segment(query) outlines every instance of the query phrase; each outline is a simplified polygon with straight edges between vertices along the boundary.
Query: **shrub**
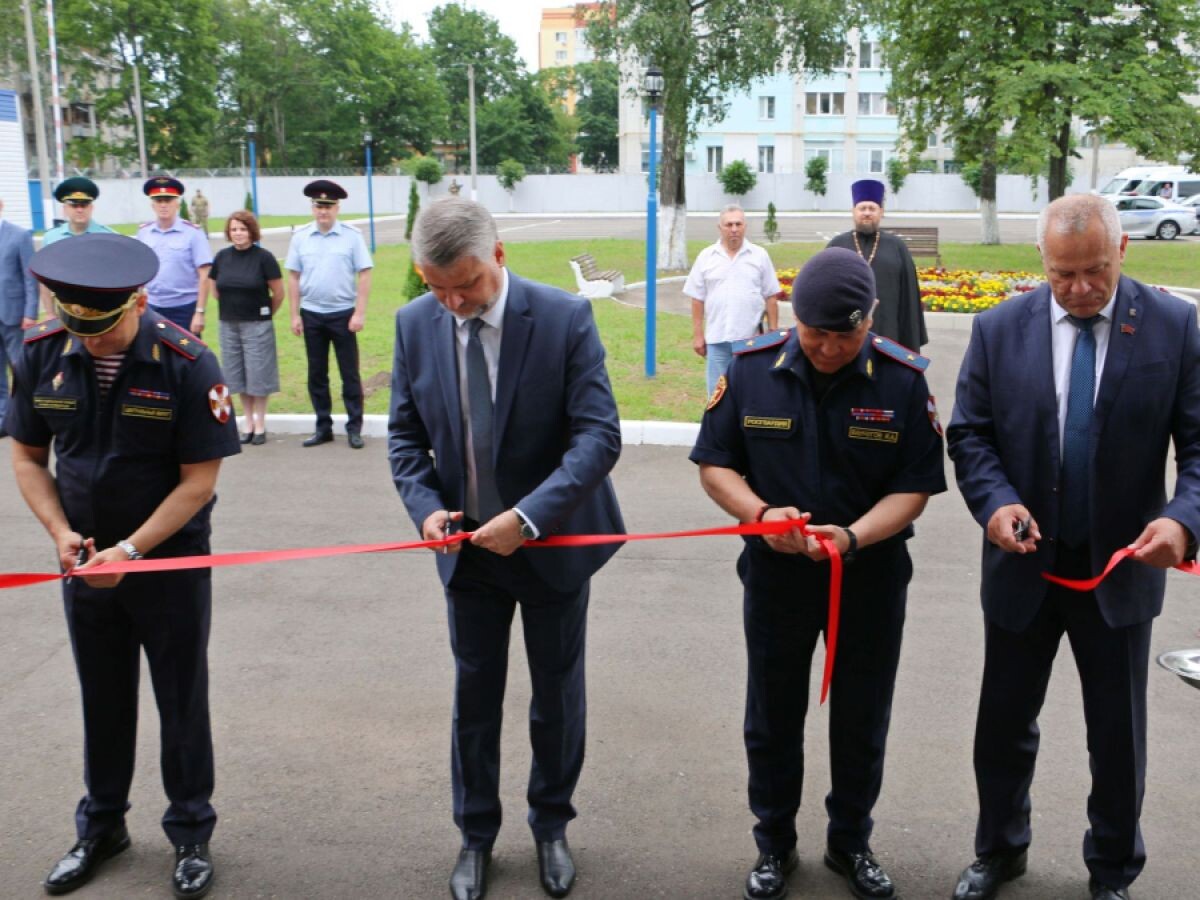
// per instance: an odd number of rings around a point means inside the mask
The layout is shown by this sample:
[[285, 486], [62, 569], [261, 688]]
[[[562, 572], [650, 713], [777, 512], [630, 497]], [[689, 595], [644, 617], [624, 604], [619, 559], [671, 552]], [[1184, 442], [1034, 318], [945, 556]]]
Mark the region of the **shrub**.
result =
[[767, 215], [763, 225], [764, 236], [769, 243], [773, 243], [777, 241], [779, 236], [779, 231], [776, 216], [776, 208], [773, 202], [769, 202], [767, 209]]
[[756, 183], [757, 179], [755, 174], [744, 160], [737, 159], [731, 162], [718, 173], [717, 177], [726, 193], [740, 197], [752, 190]]
[[806, 180], [805, 188], [818, 196], [824, 196], [828, 186], [827, 178], [828, 168], [828, 160], [822, 156], [815, 156], [807, 162], [805, 169]]
[[406, 224], [405, 237], [406, 241], [411, 239], [412, 230], [419, 210], [420, 203], [418, 190], [415, 179], [410, 181], [410, 188], [408, 202], [408, 210]]

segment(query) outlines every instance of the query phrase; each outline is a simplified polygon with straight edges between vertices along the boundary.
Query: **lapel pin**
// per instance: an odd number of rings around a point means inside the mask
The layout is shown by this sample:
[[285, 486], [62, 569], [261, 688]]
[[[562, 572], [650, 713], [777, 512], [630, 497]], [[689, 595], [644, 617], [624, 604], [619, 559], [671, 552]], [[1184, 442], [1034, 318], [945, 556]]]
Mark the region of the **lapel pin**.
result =
[[1133, 335], [1136, 330], [1134, 326], [1129, 324], [1122, 324], [1120, 329], [1122, 334]]

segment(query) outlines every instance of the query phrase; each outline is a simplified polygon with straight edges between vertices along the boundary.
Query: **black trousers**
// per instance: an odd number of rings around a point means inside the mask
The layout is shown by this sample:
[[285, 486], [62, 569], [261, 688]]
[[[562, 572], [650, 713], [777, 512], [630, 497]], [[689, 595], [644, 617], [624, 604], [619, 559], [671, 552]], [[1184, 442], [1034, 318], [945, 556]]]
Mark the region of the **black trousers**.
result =
[[141, 649], [145, 649], [160, 718], [162, 779], [169, 803], [161, 822], [170, 841], [176, 845], [208, 842], [218, 817], [209, 802], [215, 781], [208, 697], [207, 647], [211, 616], [211, 575], [208, 569], [126, 576], [114, 590], [91, 589], [79, 578], [64, 585], [65, 610], [81, 688], [84, 719], [86, 793], [75, 811], [78, 837], [93, 838], [124, 820], [134, 770]]
[[[1067, 635], [1081, 680], [1092, 782], [1087, 808], [1090, 825], [1083, 838], [1083, 857], [1090, 872], [1099, 882], [1118, 887], [1127, 886], [1140, 874], [1145, 862], [1145, 849], [1139, 823], [1144, 793], [1146, 758], [1146, 694], [1152, 621], [1115, 629], [1105, 624], [1093, 593], [1079, 593], [1052, 585], [1035, 619], [1024, 631], [1016, 634], [985, 621], [985, 663], [975, 739], [974, 762], [980, 805], [975, 847], [978, 854], [1028, 847], [1031, 840], [1030, 795], [1040, 736], [1037, 720], [1045, 698], [1053, 662], [1063, 634]], [[1090, 577], [1090, 561], [1086, 549], [1060, 552], [1056, 573], [1068, 577]]]
[[301, 314], [308, 366], [308, 391], [316, 416], [316, 432], [333, 432], [332, 403], [329, 379], [329, 348], [333, 346], [342, 383], [342, 397], [348, 417], [346, 428], [348, 433], [361, 433], [363, 417], [364, 399], [359, 369], [357, 335], [349, 330], [349, 322], [354, 310], [335, 313], [317, 313], [302, 309]]
[[[749, 663], [744, 735], [749, 768], [749, 804], [758, 821], [753, 831], [759, 852], [784, 855], [796, 844], [795, 818], [800, 806], [804, 772], [804, 724], [809, 702], [812, 655], [827, 625], [829, 564], [799, 563], [763, 547], [745, 549], [738, 563], [744, 586], [744, 623]], [[828, 846], [847, 852], [867, 851], [873, 827], [871, 812], [881, 790], [885, 751], [912, 565], [903, 541], [865, 550], [858, 560], [845, 569], [835, 670], [829, 698], [829, 743], [832, 786], [826, 798]]]
[[507, 559], [464, 543], [460, 560], [446, 590], [451, 648], [455, 657], [456, 676], [451, 749], [454, 821], [461, 831], [465, 849], [491, 849], [500, 828], [502, 815], [499, 796], [500, 742], [512, 618], [519, 604], [532, 688], [529, 722], [532, 762], [527, 791], [528, 822], [537, 842], [563, 838], [568, 822], [577, 815], [571, 801], [583, 765], [586, 721], [585, 645], [589, 584], [570, 594], [552, 590], [535, 574], [520, 550]]

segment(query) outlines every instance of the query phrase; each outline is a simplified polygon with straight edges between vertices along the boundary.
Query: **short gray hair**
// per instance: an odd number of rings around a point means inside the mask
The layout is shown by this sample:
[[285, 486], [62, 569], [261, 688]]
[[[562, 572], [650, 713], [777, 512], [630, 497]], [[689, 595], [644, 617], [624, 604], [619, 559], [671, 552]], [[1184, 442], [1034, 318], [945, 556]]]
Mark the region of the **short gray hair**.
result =
[[441, 268], [451, 266], [464, 257], [473, 257], [483, 260], [490, 259], [498, 239], [495, 223], [490, 213], [481, 204], [465, 198], [447, 197], [434, 202], [420, 212], [415, 222], [411, 244], [412, 261], [418, 266], [425, 265]]
[[1097, 195], [1087, 194], [1075, 194], [1061, 197], [1051, 203], [1042, 210], [1038, 218], [1036, 237], [1038, 247], [1044, 249], [1045, 236], [1052, 229], [1059, 235], [1083, 234], [1094, 219], [1099, 219], [1111, 244], [1119, 247], [1122, 235], [1120, 219], [1115, 206], [1111, 201]]
[[719, 214], [719, 219], [723, 219], [725, 214], [731, 212], [740, 212], [744, 214], [744, 210], [738, 203], [729, 203], [722, 207]]

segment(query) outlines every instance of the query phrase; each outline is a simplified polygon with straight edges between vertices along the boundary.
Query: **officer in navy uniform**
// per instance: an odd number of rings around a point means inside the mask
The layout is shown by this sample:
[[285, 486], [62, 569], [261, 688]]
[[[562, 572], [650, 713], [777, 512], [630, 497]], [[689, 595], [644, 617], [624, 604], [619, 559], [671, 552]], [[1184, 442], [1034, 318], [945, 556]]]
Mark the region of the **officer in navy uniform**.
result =
[[[64, 606], [82, 692], [87, 792], [76, 810], [77, 843], [53, 868], [43, 885], [48, 894], [63, 894], [87, 882], [102, 862], [130, 846], [125, 817], [134, 766], [140, 649], [145, 649], [160, 715], [162, 775], [169, 805], [161, 821], [177, 855], [172, 886], [177, 897], [201, 897], [211, 888], [214, 870], [207, 846], [217, 818], [210, 803], [214, 774], [208, 699], [207, 651], [211, 605], [210, 569], [123, 575], [87, 575], [99, 563], [209, 554], [210, 517], [221, 459], [240, 450], [228, 392], [215, 357], [195, 337], [148, 309], [143, 287], [159, 269], [155, 252], [134, 239], [116, 234], [87, 234], [46, 247], [32, 257], [31, 272], [53, 292], [57, 317], [27, 330], [8, 419], [15, 477], [28, 505], [53, 538], [61, 567], [79, 572], [64, 584]], [[48, 469], [52, 444], [56, 471]]]
[[[829, 818], [825, 864], [844, 877], [856, 898], [891, 898], [896, 890], [870, 850], [871, 811], [879, 793], [911, 564], [905, 544], [930, 495], [945, 490], [941, 427], [923, 374], [927, 359], [869, 331], [876, 300], [874, 277], [868, 264], [852, 251], [832, 247], [813, 256], [794, 281], [792, 301], [797, 321], [796, 331], [777, 331], [736, 344], [733, 365], [712, 394], [691, 459], [699, 464], [702, 487], [722, 509], [742, 522], [792, 520], [834, 541], [845, 563], [840, 625], [829, 715], [832, 787], [825, 801]], [[803, 729], [808, 704], [810, 660], [827, 621], [830, 563], [817, 541], [794, 530], [782, 535], [747, 538], [737, 568], [744, 585], [744, 624], [749, 664], [744, 735], [749, 767], [749, 798], [759, 856], [744, 885], [746, 900], [773, 900], [787, 895], [787, 874], [797, 865], [795, 817], [800, 804], [803, 773]]]

